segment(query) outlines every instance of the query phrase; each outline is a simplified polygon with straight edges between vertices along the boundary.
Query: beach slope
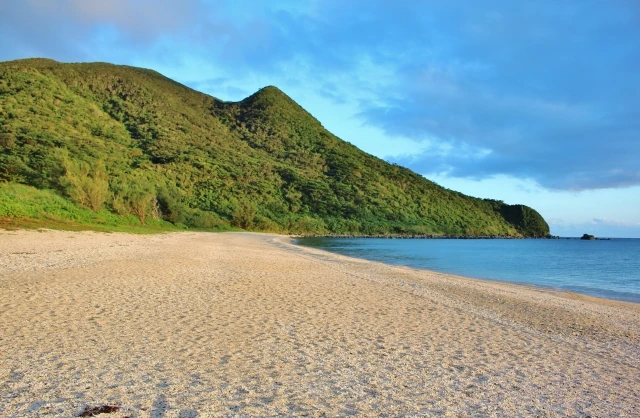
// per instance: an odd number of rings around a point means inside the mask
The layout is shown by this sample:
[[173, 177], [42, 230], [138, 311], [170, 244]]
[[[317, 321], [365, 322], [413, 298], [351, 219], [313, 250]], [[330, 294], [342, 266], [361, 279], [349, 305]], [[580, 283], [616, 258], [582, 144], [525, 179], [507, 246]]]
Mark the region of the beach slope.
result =
[[109, 405], [120, 408], [109, 417], [307, 416], [640, 416], [640, 306], [523, 286], [481, 281], [348, 258], [292, 245], [285, 236], [242, 233], [177, 233], [147, 236], [85, 232], [33, 231], [0, 231], [0, 417], [79, 416], [87, 408]]

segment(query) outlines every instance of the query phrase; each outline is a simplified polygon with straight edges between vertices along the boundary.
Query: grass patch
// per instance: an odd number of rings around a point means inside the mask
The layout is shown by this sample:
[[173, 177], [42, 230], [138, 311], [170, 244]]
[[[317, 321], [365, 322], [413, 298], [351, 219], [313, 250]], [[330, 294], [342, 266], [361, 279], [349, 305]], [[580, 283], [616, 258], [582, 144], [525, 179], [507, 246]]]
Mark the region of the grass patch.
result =
[[105, 210], [96, 213], [90, 210], [78, 206], [49, 190], [40, 190], [30, 186], [12, 183], [0, 183], [0, 228], [7, 229], [38, 229], [42, 228], [66, 230], [90, 230], [108, 232], [150, 233], [184, 230], [168, 222], [150, 219], [142, 226], [136, 216], [120, 216]]

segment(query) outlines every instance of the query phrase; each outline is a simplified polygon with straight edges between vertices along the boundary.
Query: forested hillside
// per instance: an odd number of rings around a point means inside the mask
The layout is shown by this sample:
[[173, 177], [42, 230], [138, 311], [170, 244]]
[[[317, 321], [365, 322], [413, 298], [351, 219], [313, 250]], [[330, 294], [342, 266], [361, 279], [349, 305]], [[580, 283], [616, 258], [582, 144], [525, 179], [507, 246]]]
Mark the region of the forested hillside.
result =
[[17, 182], [53, 192], [88, 210], [132, 217], [143, 223], [151, 219], [162, 219], [180, 226], [208, 228], [239, 227], [245, 229], [295, 233], [379, 234], [383, 233], [453, 235], [545, 236], [550, 232], [542, 216], [529, 207], [469, 197], [443, 188], [408, 169], [385, 162], [330, 134], [317, 120], [277, 88], [267, 87], [239, 102], [225, 102], [186, 87], [150, 70], [107, 64], [62, 64], [49, 60], [35, 59], [0, 63], [0, 188]]

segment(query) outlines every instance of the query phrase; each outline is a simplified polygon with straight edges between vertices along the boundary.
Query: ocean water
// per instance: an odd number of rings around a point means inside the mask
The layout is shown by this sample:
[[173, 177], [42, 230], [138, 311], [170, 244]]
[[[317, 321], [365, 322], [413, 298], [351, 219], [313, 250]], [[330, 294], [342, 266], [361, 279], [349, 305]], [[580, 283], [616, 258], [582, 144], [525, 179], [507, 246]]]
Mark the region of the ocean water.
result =
[[296, 240], [299, 244], [353, 257], [476, 278], [534, 285], [571, 291], [588, 295], [640, 303], [640, 239], [621, 239], [586, 241], [574, 239], [560, 239], [556, 240], [538, 239], [511, 240], [503, 239], [472, 240], [450, 239], [303, 238]]

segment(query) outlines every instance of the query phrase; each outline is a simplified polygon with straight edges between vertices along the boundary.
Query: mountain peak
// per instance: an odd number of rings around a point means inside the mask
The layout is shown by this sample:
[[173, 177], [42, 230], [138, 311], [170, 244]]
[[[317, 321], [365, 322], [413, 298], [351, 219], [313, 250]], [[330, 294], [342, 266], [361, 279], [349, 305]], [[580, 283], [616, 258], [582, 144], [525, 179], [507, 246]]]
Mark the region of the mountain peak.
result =
[[264, 101], [269, 102], [273, 104], [279, 104], [285, 102], [289, 102], [294, 103], [296, 102], [292, 99], [285, 93], [277, 87], [270, 85], [262, 88], [253, 94], [242, 100], [240, 103], [252, 103], [260, 101]]
[[296, 122], [291, 126], [299, 124], [298, 122], [304, 121], [303, 123], [315, 125], [321, 128], [321, 123], [289, 96], [277, 87], [269, 85], [259, 90], [255, 93], [239, 102], [234, 104], [240, 107], [243, 120], [257, 118], [264, 120], [269, 119], [273, 120], [277, 119], [279, 123], [286, 120], [290, 122]]
[[283, 94], [287, 95], [283, 92], [277, 87], [272, 85], [268, 85], [260, 89], [257, 93], [261, 93], [278, 94]]

